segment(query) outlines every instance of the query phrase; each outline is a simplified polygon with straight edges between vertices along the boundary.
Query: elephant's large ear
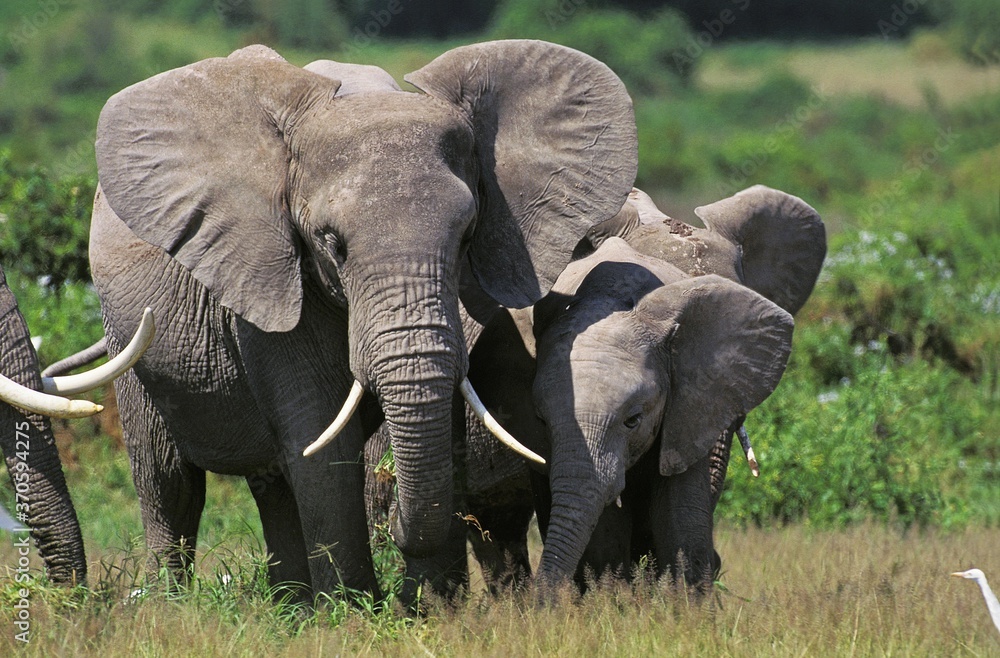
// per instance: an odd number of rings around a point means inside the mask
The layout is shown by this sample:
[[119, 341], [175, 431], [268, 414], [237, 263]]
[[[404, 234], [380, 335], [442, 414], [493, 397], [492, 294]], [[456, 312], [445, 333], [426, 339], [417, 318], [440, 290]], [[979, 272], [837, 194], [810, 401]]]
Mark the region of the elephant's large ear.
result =
[[469, 252], [475, 275], [485, 291], [503, 306], [518, 308], [532, 304], [547, 292], [588, 228], [615, 215], [623, 205], [637, 172], [637, 139], [632, 102], [620, 79], [604, 64], [576, 50], [541, 41], [515, 40], [477, 44], [453, 49], [404, 79], [428, 94], [456, 105], [467, 113], [474, 129], [480, 172], [479, 221]]
[[660, 473], [665, 476], [681, 472], [709, 453], [721, 434], [738, 418], [745, 415], [770, 395], [783, 374], [791, 348], [793, 320], [787, 312], [750, 289], [715, 275], [687, 279], [661, 287], [645, 296], [637, 307], [637, 315], [652, 323], [663, 338], [670, 371], [670, 392], [661, 430]]
[[744, 283], [791, 313], [796, 313], [808, 299], [821, 269], [826, 252], [825, 228], [817, 212], [800, 198], [758, 184], [713, 204], [696, 208], [695, 212], [709, 228], [741, 246]]
[[268, 332], [290, 330], [298, 323], [302, 297], [299, 255], [285, 197], [289, 151], [285, 141], [306, 107], [332, 97], [339, 83], [291, 65], [263, 46], [250, 46], [223, 58], [209, 59], [155, 76], [115, 94], [104, 107], [98, 124], [96, 150], [100, 182], [110, 206], [137, 236], [164, 249], [180, 262], [225, 305]]

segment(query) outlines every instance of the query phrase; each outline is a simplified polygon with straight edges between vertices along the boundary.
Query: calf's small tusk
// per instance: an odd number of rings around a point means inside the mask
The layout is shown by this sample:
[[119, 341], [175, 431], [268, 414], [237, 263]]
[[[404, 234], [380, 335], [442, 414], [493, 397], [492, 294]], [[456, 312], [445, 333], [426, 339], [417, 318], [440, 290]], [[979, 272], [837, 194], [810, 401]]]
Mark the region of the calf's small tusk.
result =
[[745, 426], [741, 425], [737, 433], [742, 447], [745, 453], [751, 472], [754, 477], [759, 477], [759, 465], [757, 461], [747, 432]]

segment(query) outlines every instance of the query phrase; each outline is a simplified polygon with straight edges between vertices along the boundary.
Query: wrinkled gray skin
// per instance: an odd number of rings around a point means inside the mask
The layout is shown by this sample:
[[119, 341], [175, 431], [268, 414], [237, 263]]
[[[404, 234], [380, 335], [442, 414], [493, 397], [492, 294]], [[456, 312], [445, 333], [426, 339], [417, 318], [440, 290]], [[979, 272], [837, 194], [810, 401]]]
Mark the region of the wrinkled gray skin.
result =
[[[520, 457], [498, 441], [466, 405], [464, 415], [456, 413], [453, 420], [455, 488], [453, 508], [457, 513], [452, 519], [447, 541], [441, 549], [425, 558], [407, 557], [403, 586], [399, 595], [402, 602], [412, 608], [420, 591], [432, 591], [448, 600], [469, 587], [469, 576], [466, 540], [471, 541], [490, 589], [495, 592], [525, 582], [530, 575], [526, 538], [528, 524], [534, 512], [526, 468]], [[388, 474], [376, 470], [390, 446], [389, 433], [384, 423], [365, 445], [365, 498], [370, 534], [378, 534], [377, 526], [384, 525], [394, 512], [394, 479]], [[472, 318], [464, 302], [460, 309], [466, 341], [471, 350], [485, 327]], [[502, 308], [479, 297], [475, 303], [480, 316], [503, 312]], [[476, 522], [489, 531], [488, 537], [474, 526]], [[462, 518], [473, 509], [475, 521]], [[477, 298], [475, 291], [463, 299]]]
[[[571, 264], [528, 319], [528, 314], [487, 327], [476, 348], [500, 341], [509, 347], [528, 336], [519, 359], [526, 370], [535, 365], [530, 399], [542, 425], [525, 437], [544, 434], [549, 442], [538, 446], [550, 460], [547, 489], [536, 503], [545, 541], [538, 577], [551, 584], [577, 576], [580, 563], [622, 566], [631, 558], [631, 544], [655, 549], [658, 564], [674, 564], [677, 551], [683, 549], [693, 584], [711, 576], [713, 552], [709, 453], [723, 433], [769, 395], [780, 380], [791, 347], [792, 320], [789, 314], [753, 291], [715, 275], [692, 277], [666, 262], [640, 254], [620, 238], [609, 238], [591, 255]], [[533, 422], [527, 414], [520, 414], [514, 432]], [[508, 399], [499, 403], [515, 406], [512, 389], [506, 386]]]
[[[690, 275], [717, 274], [750, 287], [793, 314], [802, 306], [811, 292], [825, 255], [825, 230], [816, 212], [798, 198], [758, 185], [732, 197], [696, 210], [708, 228], [696, 228], [662, 215], [643, 192], [635, 190], [617, 217], [593, 228], [577, 248], [577, 256], [588, 254], [611, 236], [624, 237], [637, 251], [673, 263]], [[621, 507], [607, 506], [594, 530], [575, 576], [582, 583], [584, 567], [597, 575], [609, 569], [628, 569], [629, 560], [653, 551], [659, 573], [675, 569], [678, 550], [685, 550], [685, 578], [695, 584], [720, 567], [711, 543], [712, 513], [722, 491], [733, 433], [744, 420], [741, 414], [723, 431], [707, 455], [683, 472], [669, 477], [661, 476], [656, 450], [651, 450], [629, 470]], [[495, 316], [471, 353], [470, 377], [488, 406], [499, 414], [510, 417], [509, 429], [530, 446], [542, 451], [555, 436], [555, 430], [534, 421], [537, 401], [518, 391], [538, 390], [533, 342], [538, 330], [529, 311]], [[483, 520], [497, 520], [497, 525], [483, 523], [498, 540], [481, 546], [472, 541], [485, 570], [499, 584], [517, 583], [529, 571], [524, 538], [531, 499], [523, 495], [513, 504], [510, 495], [525, 491], [523, 463], [499, 450], [481, 432], [469, 434], [469, 511]], [[619, 378], [594, 375], [593, 382], [581, 377], [577, 386], [607, 396], [592, 403], [591, 409], [607, 409], [614, 399], [608, 386]], [[548, 523], [551, 493], [547, 478], [535, 476], [535, 502], [543, 535]], [[597, 464], [599, 451], [622, 445], [625, 439], [594, 430], [585, 439]], [[601, 346], [582, 352], [581, 365], [593, 362]], [[551, 407], [559, 389], [549, 387], [540, 393]], [[534, 316], [545, 315], [552, 306], [548, 299], [536, 305]], [[605, 371], [617, 373], [628, 368], [620, 364]], [[584, 488], [601, 490], [592, 479]], [[562, 340], [569, 341], [575, 334], [565, 333]], [[570, 555], [579, 551], [579, 537]], [[618, 359], [629, 364], [627, 352]], [[707, 481], [708, 501], [703, 498]]]
[[[100, 179], [91, 234], [91, 262], [112, 354], [129, 338], [138, 310], [151, 305], [163, 329], [135, 368], [117, 383], [121, 415], [149, 548], [180, 578], [190, 565], [205, 494], [205, 471], [245, 475], [257, 502], [268, 550], [274, 554], [271, 580], [301, 582], [313, 592], [330, 592], [340, 585], [378, 593], [366, 534], [361, 456], [363, 442], [384, 416], [397, 462], [398, 500], [391, 533], [405, 554], [429, 555], [444, 543], [452, 522], [452, 422], [456, 386], [466, 374], [467, 358], [459, 317], [459, 271], [466, 262], [483, 294], [506, 307], [529, 306], [546, 292], [588, 227], [615, 214], [626, 197], [637, 167], [632, 103], [617, 77], [596, 60], [570, 49], [535, 41], [510, 41], [456, 48], [406, 78], [425, 93], [402, 92], [376, 80], [342, 96], [329, 63], [315, 63], [319, 73], [293, 67], [267, 48], [255, 46], [162, 74], [120, 92], [105, 105], [98, 127], [97, 156]], [[327, 427], [345, 399], [353, 378], [367, 389], [366, 404], [333, 444], [309, 459], [301, 451]]]
[[[49, 419], [41, 415], [25, 412], [0, 401], [0, 445], [16, 491], [19, 486], [26, 493], [16, 502], [28, 505], [28, 525], [49, 578], [53, 582], [66, 585], [86, 583], [87, 568], [81, 531], [65, 480]], [[21, 385], [42, 391], [39, 363], [25, 322], [0, 267], [0, 373]], [[17, 465], [25, 462], [15, 455], [27, 452], [27, 471]], [[15, 512], [25, 510], [19, 506]]]

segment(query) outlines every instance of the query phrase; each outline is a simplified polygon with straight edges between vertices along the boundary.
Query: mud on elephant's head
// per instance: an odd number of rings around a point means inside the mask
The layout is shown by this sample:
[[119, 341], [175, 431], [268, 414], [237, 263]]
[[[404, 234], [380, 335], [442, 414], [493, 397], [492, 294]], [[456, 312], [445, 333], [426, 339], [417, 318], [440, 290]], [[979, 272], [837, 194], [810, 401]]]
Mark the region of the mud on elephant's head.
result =
[[[392, 536], [409, 553], [425, 553], [444, 540], [451, 519], [451, 399], [468, 366], [458, 313], [459, 271], [466, 258], [482, 290], [498, 303], [515, 308], [531, 304], [547, 292], [587, 227], [618, 212], [636, 173], [636, 136], [631, 101], [620, 80], [605, 65], [575, 50], [539, 41], [500, 41], [455, 48], [405, 78], [424, 93], [401, 92], [386, 76], [372, 82], [370, 72], [320, 63], [305, 71], [260, 45], [160, 74], [116, 94], [105, 106], [98, 125], [96, 151], [103, 194], [114, 213], [139, 237], [165, 250], [190, 271], [220, 303], [265, 332], [285, 332], [297, 327], [304, 305], [319, 303], [304, 279], [316, 280], [326, 300], [348, 309], [349, 374], [379, 399], [391, 431], [399, 484], [399, 517]], [[339, 94], [338, 70], [351, 74], [349, 93]]]
[[715, 274], [743, 284], [771, 300], [793, 315], [803, 306], [811, 293], [823, 264], [826, 251], [825, 227], [817, 212], [802, 199], [762, 185], [756, 185], [727, 198], [695, 209], [695, 213], [707, 228], [699, 228], [668, 216], [659, 210], [648, 195], [634, 187], [627, 201], [616, 216], [591, 228], [577, 247], [577, 254], [590, 253], [609, 237], [621, 237], [640, 253], [665, 260], [692, 276]]
[[623, 492], [626, 470], [654, 445], [658, 445], [660, 475], [678, 474], [707, 455], [719, 437], [732, 423], [762, 402], [777, 387], [790, 351], [793, 322], [788, 312], [748, 288], [715, 275], [692, 277], [662, 260], [640, 254], [619, 238], [608, 238], [593, 254], [570, 264], [532, 314], [516, 313], [487, 327], [473, 353], [476, 369], [483, 367], [475, 357], [491, 344], [525, 342], [522, 349], [499, 350], [505, 363], [500, 375], [520, 375], [520, 382], [532, 380], [531, 401], [522, 401], [543, 423], [532, 428], [522, 419], [519, 431], [550, 457], [551, 514], [540, 570], [543, 575], [572, 575], [603, 509]]

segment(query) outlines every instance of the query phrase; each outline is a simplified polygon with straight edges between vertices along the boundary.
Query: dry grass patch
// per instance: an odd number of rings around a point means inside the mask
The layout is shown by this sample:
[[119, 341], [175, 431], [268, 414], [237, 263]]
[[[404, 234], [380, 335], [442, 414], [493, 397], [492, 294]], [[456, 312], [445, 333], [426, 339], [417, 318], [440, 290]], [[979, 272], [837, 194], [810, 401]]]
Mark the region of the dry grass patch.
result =
[[865, 95], [877, 97], [912, 108], [925, 106], [929, 94], [949, 106], [979, 95], [1000, 90], [1000, 66], [984, 67], [971, 65], [948, 51], [930, 59], [923, 51], [895, 42], [863, 41], [855, 43], [826, 46], [794, 46], [780, 49], [780, 56], [766, 51], [763, 58], [734, 61], [727, 56], [725, 46], [710, 50], [699, 64], [697, 79], [703, 89], [751, 89], [769, 76], [783, 72], [792, 74], [821, 90], [824, 96]]
[[[956, 533], [894, 531], [875, 525], [839, 532], [815, 531], [802, 526], [768, 530], [721, 528], [717, 537], [724, 563], [723, 588], [704, 601], [649, 583], [636, 587], [610, 586], [581, 600], [566, 592], [555, 606], [538, 606], [527, 595], [490, 599], [480, 591], [458, 606], [431, 605], [429, 615], [419, 620], [404, 618], [398, 609], [354, 607], [338, 600], [316, 613], [270, 603], [251, 566], [226, 589], [206, 565], [193, 592], [176, 598], [155, 594], [128, 604], [119, 595], [80, 594], [75, 598], [40, 585], [32, 594], [33, 635], [20, 655], [168, 656], [173, 655], [235, 656], [272, 655], [514, 656], [651, 655], [756, 656], [1000, 656], [1000, 639], [991, 624], [982, 597], [974, 584], [948, 577], [951, 571], [977, 565], [1000, 582], [999, 529], [979, 529]], [[16, 644], [9, 629], [0, 639], [0, 653], [8, 656]], [[5, 604], [3, 628], [11, 629], [11, 606]], [[2, 588], [7, 602], [12, 588]], [[10, 560], [6, 546], [0, 555]]]

